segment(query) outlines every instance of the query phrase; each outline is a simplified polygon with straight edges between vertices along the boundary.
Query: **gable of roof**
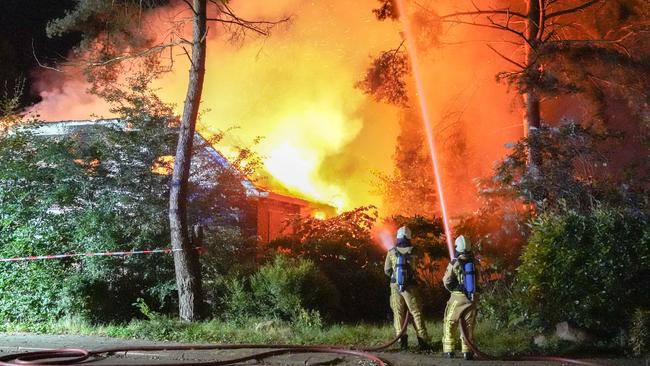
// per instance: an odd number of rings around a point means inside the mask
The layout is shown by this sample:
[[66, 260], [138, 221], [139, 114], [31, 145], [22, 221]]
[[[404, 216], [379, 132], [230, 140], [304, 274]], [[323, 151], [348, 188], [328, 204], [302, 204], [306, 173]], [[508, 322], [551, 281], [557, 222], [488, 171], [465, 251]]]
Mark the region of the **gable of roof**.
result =
[[[201, 173], [208, 172], [201, 167], [202, 162], [210, 162], [217, 165], [221, 169], [225, 169], [237, 172], [248, 197], [270, 199], [307, 207], [307, 206], [328, 211], [335, 212], [334, 207], [324, 203], [311, 201], [288, 194], [289, 190], [285, 188], [277, 189], [281, 192], [275, 192], [267, 188], [263, 188], [244, 175], [239, 173], [229, 160], [205, 139], [199, 132], [195, 132], [194, 139], [194, 144], [197, 153], [192, 163], [196, 176], [192, 177], [194, 181], [202, 181]], [[95, 133], [94, 129], [98, 127], [114, 127], [128, 130], [127, 122], [119, 119], [100, 119], [98, 120], [72, 120], [44, 123], [39, 125], [20, 127], [20, 129], [28, 131], [34, 135], [46, 137], [66, 136], [73, 133], [88, 134]], [[213, 181], [207, 184], [214, 184]]]

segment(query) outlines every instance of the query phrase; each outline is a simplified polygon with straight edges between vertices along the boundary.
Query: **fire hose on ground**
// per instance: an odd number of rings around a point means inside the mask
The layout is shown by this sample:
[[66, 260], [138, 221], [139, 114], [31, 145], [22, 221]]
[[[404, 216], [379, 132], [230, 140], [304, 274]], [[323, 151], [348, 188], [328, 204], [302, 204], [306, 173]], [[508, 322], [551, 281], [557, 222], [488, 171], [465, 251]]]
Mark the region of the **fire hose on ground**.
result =
[[[259, 360], [274, 356], [295, 353], [328, 353], [355, 356], [374, 362], [377, 366], [391, 366], [385, 361], [371, 353], [385, 349], [394, 344], [406, 332], [410, 317], [407, 312], [399, 334], [382, 345], [371, 347], [343, 347], [331, 345], [293, 345], [271, 344], [211, 344], [201, 345], [197, 344], [177, 345], [149, 346], [116, 347], [93, 350], [77, 349], [57, 349], [14, 354], [0, 357], [0, 366], [11, 366], [22, 365], [26, 366], [77, 365], [99, 358], [103, 355], [108, 355], [116, 353], [140, 351], [146, 352], [157, 351], [219, 350], [254, 349], [270, 349], [266, 351], [246, 356], [223, 360], [192, 362], [166, 363], [166, 365], [199, 366], [212, 366], [231, 365], [252, 360]], [[160, 363], [138, 363], [137, 366], [160, 366]], [[118, 366], [104, 363], [103, 366]]]
[[[195, 344], [181, 345], [146, 346], [116, 347], [93, 350], [77, 349], [59, 349], [13, 354], [0, 357], [0, 366], [10, 366], [21, 365], [25, 366], [76, 365], [97, 359], [104, 355], [110, 355], [115, 353], [141, 351], [145, 352], [160, 351], [220, 350], [255, 349], [268, 349], [270, 350], [227, 360], [169, 363], [169, 365], [196, 366], [212, 366], [231, 365], [252, 360], [259, 360], [274, 356], [296, 353], [327, 353], [354, 356], [374, 362], [377, 366], [389, 366], [390, 364], [372, 353], [386, 349], [398, 341], [402, 335], [406, 332], [410, 317], [408, 313], [404, 316], [404, 321], [399, 334], [382, 345], [371, 347], [343, 347], [331, 345], [295, 345], [273, 344], [213, 344], [199, 345]], [[515, 361], [547, 361], [589, 366], [602, 366], [602, 364], [586, 361], [554, 356], [495, 357], [481, 351], [471, 339], [467, 330], [468, 325], [465, 320], [465, 314], [473, 309], [469, 307], [460, 314], [460, 326], [461, 334], [470, 349], [478, 359], [488, 360]], [[159, 363], [138, 363], [138, 366], [159, 366]], [[106, 366], [114, 366], [109, 364], [102, 364]]]

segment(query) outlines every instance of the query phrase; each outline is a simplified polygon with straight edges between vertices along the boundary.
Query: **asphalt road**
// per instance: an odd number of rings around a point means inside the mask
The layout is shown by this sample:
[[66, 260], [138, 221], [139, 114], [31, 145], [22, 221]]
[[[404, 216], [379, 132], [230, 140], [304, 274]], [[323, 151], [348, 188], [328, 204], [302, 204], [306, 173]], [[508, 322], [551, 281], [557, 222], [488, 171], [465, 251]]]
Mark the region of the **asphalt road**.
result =
[[[137, 340], [127, 340], [104, 337], [59, 335], [11, 334], [0, 333], [0, 357], [11, 353], [30, 352], [46, 349], [69, 348], [98, 349], [102, 348], [130, 346], [173, 345], [178, 343], [152, 342]], [[114, 354], [105, 358], [99, 359], [93, 362], [99, 365], [115, 364], [120, 365], [153, 363], [166, 364], [175, 364], [202, 361], [213, 361], [230, 359], [263, 351], [258, 349], [242, 349], [244, 350], [176, 351], [167, 351], [145, 352], [138, 351]], [[272, 365], [303, 366], [312, 365], [369, 366], [373, 363], [351, 356], [345, 356], [333, 354], [290, 354], [259, 360], [254, 360], [238, 365]], [[470, 364], [462, 359], [443, 359], [440, 353], [424, 354], [412, 352], [377, 352], [376, 354], [391, 365], [398, 366], [440, 365], [441, 366]], [[639, 366], [650, 366], [650, 359], [589, 359], [604, 365]], [[471, 365], [481, 366], [510, 365], [543, 366], [560, 364], [551, 362], [493, 361], [472, 361]]]

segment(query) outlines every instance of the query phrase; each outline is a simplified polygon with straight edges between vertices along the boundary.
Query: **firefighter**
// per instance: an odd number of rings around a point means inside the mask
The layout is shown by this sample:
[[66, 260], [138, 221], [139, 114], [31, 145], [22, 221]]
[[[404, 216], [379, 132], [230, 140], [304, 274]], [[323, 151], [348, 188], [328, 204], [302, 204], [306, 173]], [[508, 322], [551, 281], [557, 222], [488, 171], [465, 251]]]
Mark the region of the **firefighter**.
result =
[[[422, 320], [420, 290], [415, 275], [417, 264], [419, 259], [416, 251], [411, 244], [411, 231], [405, 226], [398, 228], [396, 245], [390, 249], [386, 257], [384, 269], [385, 273], [390, 279], [390, 287], [391, 291], [390, 302], [394, 317], [394, 327], [397, 334], [400, 334], [406, 307], [413, 319], [417, 335], [418, 346], [421, 350], [428, 349], [427, 337], [427, 331]], [[408, 347], [408, 336], [405, 334], [400, 337], [400, 348], [405, 351]]]
[[[455, 240], [456, 256], [449, 264], [443, 278], [443, 285], [451, 294], [450, 298], [446, 306], [443, 324], [443, 353], [446, 358], [452, 358], [454, 355], [455, 342], [459, 335], [459, 326], [460, 314], [469, 307], [472, 307], [464, 316], [467, 326], [467, 333], [469, 338], [472, 339], [472, 331], [475, 325], [476, 315], [476, 288], [477, 280], [476, 261], [471, 252], [471, 243], [461, 235]], [[461, 336], [461, 348], [463, 356], [466, 360], [471, 360], [474, 356], [465, 341]]]

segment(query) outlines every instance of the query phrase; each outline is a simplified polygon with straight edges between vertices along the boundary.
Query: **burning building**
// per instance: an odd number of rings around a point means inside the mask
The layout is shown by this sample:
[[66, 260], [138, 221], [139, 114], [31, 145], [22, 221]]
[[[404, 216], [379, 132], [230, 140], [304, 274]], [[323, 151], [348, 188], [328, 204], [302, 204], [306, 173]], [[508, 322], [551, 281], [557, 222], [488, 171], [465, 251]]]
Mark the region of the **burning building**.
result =
[[[216, 226], [227, 224], [238, 226], [243, 234], [248, 237], [256, 237], [259, 242], [267, 243], [281, 236], [291, 233], [292, 227], [286, 222], [297, 217], [315, 216], [324, 218], [336, 214], [336, 209], [332, 206], [292, 195], [289, 190], [274, 181], [272, 187], [253, 180], [239, 172], [233, 164], [201, 135], [197, 131], [194, 138], [194, 154], [191, 167], [190, 186], [190, 208], [195, 204], [201, 204], [211, 208], [209, 215], [195, 215], [193, 219], [203, 224]], [[52, 122], [30, 128], [30, 132], [37, 136], [52, 138], [74, 134], [83, 138], [97, 133], [99, 127], [110, 127], [127, 128], [125, 123], [117, 119], [96, 120], [98, 121], [84, 120]], [[212, 198], [207, 192], [214, 191], [218, 184], [216, 177], [227, 172], [236, 179], [237, 189], [221, 193], [222, 195], [237, 191], [243, 193], [241, 197], [223, 197], [238, 204], [225, 206], [204, 201]], [[172, 157], [163, 157], [167, 164], [152, 167], [154, 173], [166, 175], [170, 173]]]

